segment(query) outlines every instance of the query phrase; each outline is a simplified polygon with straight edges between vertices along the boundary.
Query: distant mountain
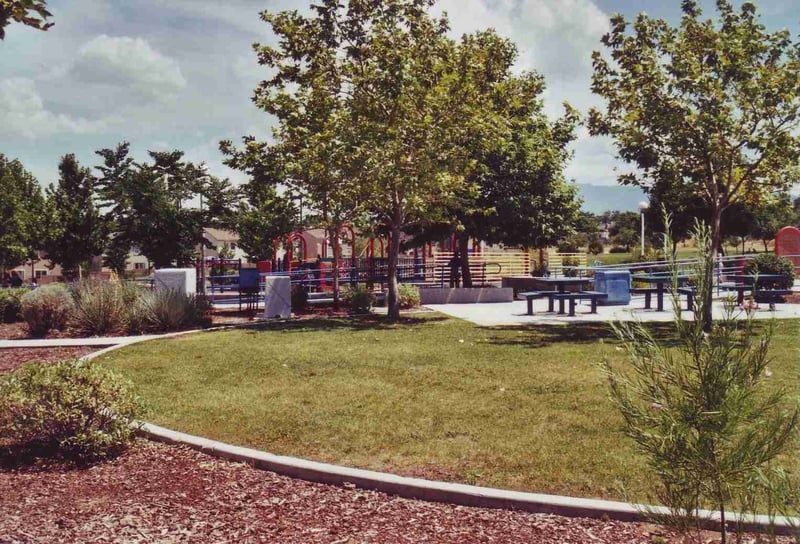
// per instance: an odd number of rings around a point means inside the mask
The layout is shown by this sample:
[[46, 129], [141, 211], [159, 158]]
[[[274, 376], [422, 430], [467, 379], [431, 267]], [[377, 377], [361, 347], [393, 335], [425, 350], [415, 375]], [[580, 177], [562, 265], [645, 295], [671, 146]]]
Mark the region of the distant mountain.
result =
[[614, 185], [602, 185], [582, 184], [578, 183], [577, 185], [583, 199], [582, 210], [588, 212], [595, 214], [600, 214], [606, 211], [638, 211], [638, 206], [640, 202], [648, 200], [643, 191], [637, 187]]

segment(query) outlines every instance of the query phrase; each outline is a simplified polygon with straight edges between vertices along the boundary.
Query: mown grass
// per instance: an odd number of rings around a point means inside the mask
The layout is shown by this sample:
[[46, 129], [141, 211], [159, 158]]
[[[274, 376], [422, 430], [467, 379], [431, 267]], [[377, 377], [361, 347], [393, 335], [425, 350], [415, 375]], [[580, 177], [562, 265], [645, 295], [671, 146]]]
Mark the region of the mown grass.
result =
[[[598, 364], [603, 356], [622, 357], [605, 325], [490, 329], [433, 315], [390, 326], [380, 321], [318, 320], [247, 330], [208, 333], [137, 345], [110, 354], [102, 359], [134, 381], [152, 409], [151, 421], [186, 432], [283, 454], [377, 470], [504, 488], [592, 497], [623, 498], [622, 486], [631, 498], [645, 499], [650, 488], [645, 463], [621, 431], [621, 421], [610, 402]], [[774, 342], [771, 383], [798, 391], [797, 338], [800, 322], [780, 322]], [[798, 468], [797, 456], [790, 456], [789, 463]]]

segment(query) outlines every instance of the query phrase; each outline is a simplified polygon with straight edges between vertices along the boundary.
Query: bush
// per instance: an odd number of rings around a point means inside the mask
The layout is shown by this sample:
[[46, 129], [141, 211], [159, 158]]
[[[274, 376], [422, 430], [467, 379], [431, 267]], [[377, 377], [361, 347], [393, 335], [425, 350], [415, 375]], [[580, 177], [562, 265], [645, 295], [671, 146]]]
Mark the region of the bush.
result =
[[208, 302], [192, 295], [186, 295], [170, 289], [160, 289], [144, 292], [129, 317], [132, 322], [136, 321], [141, 331], [156, 332], [165, 332], [179, 330], [202, 325]]
[[306, 288], [300, 285], [293, 285], [291, 289], [291, 307], [293, 311], [297, 311], [305, 309], [308, 305], [309, 296]]
[[567, 257], [562, 259], [562, 269], [564, 277], [577, 277], [579, 271], [575, 268], [570, 267], [576, 267], [580, 265], [580, 261], [576, 258], [572, 257]]
[[121, 284], [88, 280], [75, 285], [72, 290], [75, 301], [75, 309], [72, 316], [71, 322], [74, 328], [84, 335], [90, 336], [95, 335], [101, 336], [124, 331], [128, 325], [128, 308], [135, 306], [135, 301], [127, 300]]
[[370, 312], [375, 301], [375, 297], [372, 291], [358, 285], [342, 288], [341, 298], [350, 307], [352, 312], [356, 314], [364, 314]]
[[578, 245], [574, 239], [567, 239], [562, 241], [558, 244], [557, 249], [559, 253], [576, 253], [580, 251], [580, 249]]
[[613, 246], [609, 251], [609, 253], [615, 254], [624, 253], [628, 253], [628, 249], [624, 247], [620, 246]]
[[9, 323], [13, 323], [18, 321], [22, 318], [21, 309], [21, 299], [24, 294], [28, 292], [28, 289], [16, 288], [7, 288], [5, 289], [0, 289], [0, 322]]
[[604, 250], [604, 247], [602, 243], [599, 239], [593, 239], [588, 245], [588, 252], [593, 255], [603, 254]]
[[0, 378], [0, 436], [7, 447], [37, 454], [54, 455], [85, 461], [101, 459], [120, 451], [130, 444], [136, 430], [134, 423], [142, 414], [142, 404], [130, 390], [128, 384], [100, 365], [79, 361], [67, 361], [54, 364], [28, 364]]
[[22, 316], [32, 336], [44, 336], [52, 329], [62, 330], [66, 327], [74, 308], [73, 299], [65, 285], [53, 284], [40, 287], [23, 295], [21, 299], [21, 308]]
[[777, 281], [763, 282], [759, 281], [759, 286], [769, 286], [780, 289], [790, 289], [793, 284], [795, 276], [795, 271], [793, 263], [789, 259], [770, 253], [761, 253], [746, 262], [744, 269], [744, 274], [762, 274], [779, 275], [783, 277]]
[[418, 288], [411, 284], [404, 284], [399, 284], [398, 291], [398, 305], [400, 309], [406, 309], [415, 308], [420, 305], [420, 294]]

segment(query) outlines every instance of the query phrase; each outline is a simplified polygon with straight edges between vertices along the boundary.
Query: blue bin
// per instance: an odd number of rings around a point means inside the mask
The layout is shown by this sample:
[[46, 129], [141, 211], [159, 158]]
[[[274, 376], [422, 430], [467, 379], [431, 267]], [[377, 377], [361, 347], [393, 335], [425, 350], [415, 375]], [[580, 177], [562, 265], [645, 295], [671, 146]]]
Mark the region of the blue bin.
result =
[[241, 268], [239, 272], [239, 289], [243, 292], [256, 292], [259, 288], [259, 281], [260, 277], [258, 268]]
[[604, 300], [598, 300], [598, 304], [603, 305], [626, 305], [630, 303], [631, 297], [630, 289], [631, 287], [631, 273], [627, 270], [596, 270], [594, 278], [594, 287], [595, 291], [607, 293], [608, 297]]

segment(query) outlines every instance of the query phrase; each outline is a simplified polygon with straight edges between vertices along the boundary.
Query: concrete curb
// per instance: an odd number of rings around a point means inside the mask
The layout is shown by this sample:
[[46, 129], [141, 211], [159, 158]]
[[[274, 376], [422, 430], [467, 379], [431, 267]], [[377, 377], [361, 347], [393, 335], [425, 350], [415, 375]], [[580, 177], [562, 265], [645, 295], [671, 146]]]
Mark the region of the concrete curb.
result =
[[[348, 484], [364, 489], [376, 491], [411, 499], [452, 504], [471, 507], [502, 509], [579, 518], [608, 519], [625, 522], [653, 522], [653, 517], [668, 513], [667, 508], [645, 505], [603, 500], [514, 491], [414, 478], [272, 454], [264, 451], [232, 445], [142, 422], [140, 433], [150, 440], [171, 444], [183, 445], [216, 457], [243, 463], [284, 476], [331, 485], [341, 486]], [[800, 524], [800, 519], [792, 518], [747, 515], [742, 517], [740, 526], [747, 532], [774, 532], [779, 535], [795, 535]], [[720, 517], [719, 511], [699, 511], [702, 528], [716, 530]], [[82, 358], [89, 360], [131, 344], [118, 344], [87, 355]], [[240, 327], [236, 326], [173, 333], [159, 338]], [[728, 512], [727, 520], [736, 519], [736, 514]], [[729, 522], [731, 529], [735, 528], [733, 523]]]
[[[653, 522], [653, 516], [668, 514], [667, 508], [611, 501], [512, 491], [399, 476], [392, 474], [353, 468], [279, 455], [224, 443], [175, 431], [144, 422], [140, 432], [149, 439], [170, 444], [183, 445], [213, 456], [247, 464], [285, 476], [325, 484], [341, 486], [348, 484], [358, 487], [411, 499], [445, 503], [471, 507], [503, 509], [581, 518], [608, 519], [625, 522]], [[742, 526], [749, 532], [767, 532], [772, 525], [777, 534], [786, 535], [794, 534], [790, 520], [777, 516], [772, 522], [768, 516], [744, 516]], [[719, 519], [719, 512], [700, 511], [704, 528], [713, 530]], [[728, 512], [728, 519], [736, 517]], [[793, 520], [796, 527], [800, 520]]]

